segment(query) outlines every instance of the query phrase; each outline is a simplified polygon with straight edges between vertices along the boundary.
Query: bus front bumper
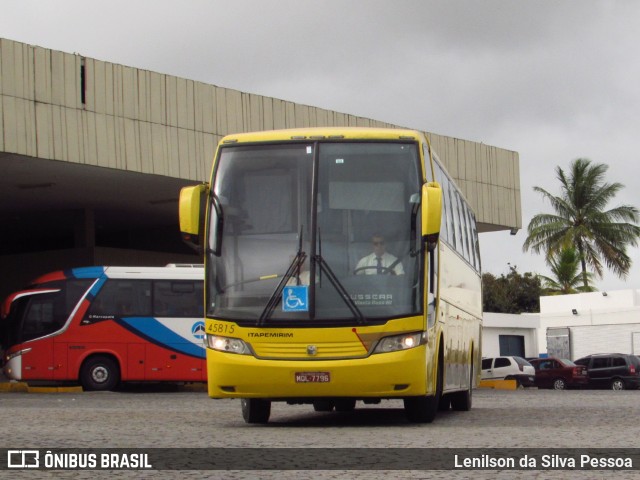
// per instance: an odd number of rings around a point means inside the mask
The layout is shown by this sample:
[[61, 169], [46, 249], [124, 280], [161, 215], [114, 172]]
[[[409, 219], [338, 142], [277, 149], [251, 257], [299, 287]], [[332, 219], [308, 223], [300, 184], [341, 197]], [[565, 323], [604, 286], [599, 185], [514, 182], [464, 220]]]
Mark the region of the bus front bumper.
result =
[[231, 354], [207, 349], [208, 389], [209, 396], [213, 398], [257, 398], [290, 400], [324, 397], [375, 398], [397, 398], [433, 394], [432, 382], [427, 382], [426, 347], [422, 345], [415, 348], [396, 352], [376, 354], [360, 359], [326, 360], [268, 360], [258, 359], [252, 356]]

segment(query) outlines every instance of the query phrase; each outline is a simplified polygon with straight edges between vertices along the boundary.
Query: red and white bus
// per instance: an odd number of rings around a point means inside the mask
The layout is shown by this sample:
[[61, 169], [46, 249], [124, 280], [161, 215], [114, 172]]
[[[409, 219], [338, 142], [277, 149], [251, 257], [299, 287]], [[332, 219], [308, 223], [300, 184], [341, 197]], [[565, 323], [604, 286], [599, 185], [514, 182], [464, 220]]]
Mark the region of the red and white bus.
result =
[[2, 305], [0, 327], [0, 341], [3, 352], [4, 373], [8, 378], [29, 383], [57, 382], [80, 383], [86, 390], [112, 390], [121, 382], [156, 381], [206, 382], [203, 310], [203, 269], [201, 265], [169, 265], [164, 267], [86, 267], [54, 272], [39, 277], [25, 289], [9, 295]]

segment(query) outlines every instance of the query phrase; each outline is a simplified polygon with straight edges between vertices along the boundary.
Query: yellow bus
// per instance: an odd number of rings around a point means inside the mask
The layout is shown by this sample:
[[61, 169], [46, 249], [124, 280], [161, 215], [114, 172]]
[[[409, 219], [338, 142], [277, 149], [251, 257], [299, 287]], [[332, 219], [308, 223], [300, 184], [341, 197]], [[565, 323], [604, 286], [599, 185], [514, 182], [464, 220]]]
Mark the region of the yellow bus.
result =
[[360, 402], [374, 405], [388, 399], [402, 399], [407, 418], [412, 422], [431, 423], [439, 409], [468, 410], [480, 375], [482, 306], [479, 251], [474, 213], [437, 158], [423, 133], [410, 130], [329, 127], [245, 133], [225, 136], [218, 145], [210, 183], [182, 189], [180, 196], [180, 226], [183, 239], [203, 253], [205, 264], [205, 317], [208, 393], [211, 398], [239, 398], [246, 423], [267, 423], [273, 401], [312, 405], [316, 411], [350, 411]]

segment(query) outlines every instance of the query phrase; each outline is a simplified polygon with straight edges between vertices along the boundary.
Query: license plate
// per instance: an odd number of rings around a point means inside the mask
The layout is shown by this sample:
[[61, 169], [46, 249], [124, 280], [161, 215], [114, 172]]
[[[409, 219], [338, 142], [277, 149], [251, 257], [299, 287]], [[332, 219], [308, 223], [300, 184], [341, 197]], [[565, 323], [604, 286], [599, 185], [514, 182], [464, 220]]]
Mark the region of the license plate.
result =
[[325, 383], [330, 382], [330, 372], [295, 372], [295, 383]]

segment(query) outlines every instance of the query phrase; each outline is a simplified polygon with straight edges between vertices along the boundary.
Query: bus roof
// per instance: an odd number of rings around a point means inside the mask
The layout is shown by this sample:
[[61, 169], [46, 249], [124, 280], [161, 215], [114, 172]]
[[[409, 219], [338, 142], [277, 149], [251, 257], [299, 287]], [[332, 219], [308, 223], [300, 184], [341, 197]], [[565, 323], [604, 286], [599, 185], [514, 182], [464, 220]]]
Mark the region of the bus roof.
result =
[[299, 140], [340, 139], [367, 140], [377, 139], [392, 140], [416, 140], [425, 139], [424, 134], [416, 130], [387, 128], [341, 127], [314, 127], [312, 128], [302, 128], [253, 132], [241, 133], [227, 135], [220, 141], [220, 145], [225, 145], [239, 143], [268, 142], [277, 141], [295, 141]]

